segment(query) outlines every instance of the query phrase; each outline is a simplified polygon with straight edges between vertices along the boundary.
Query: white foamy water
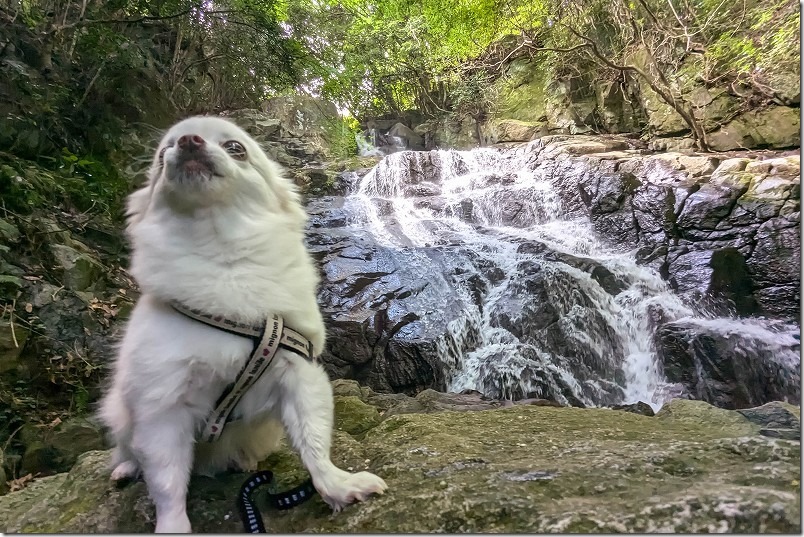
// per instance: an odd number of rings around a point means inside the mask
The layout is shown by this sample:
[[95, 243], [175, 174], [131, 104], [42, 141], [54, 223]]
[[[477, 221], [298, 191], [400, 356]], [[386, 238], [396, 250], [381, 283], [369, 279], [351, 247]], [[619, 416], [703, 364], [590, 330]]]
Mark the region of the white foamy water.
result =
[[[637, 264], [633, 254], [600, 240], [587, 217], [568, 214], [557, 189], [558, 180], [543, 172], [527, 150], [501, 152], [489, 148], [470, 151], [405, 152], [388, 155], [362, 179], [357, 192], [346, 200], [352, 226], [369, 230], [381, 244], [394, 248], [427, 247], [460, 248], [474, 253], [484, 266], [495, 267], [491, 276], [472, 266], [486, 284], [480, 304], [474, 304], [471, 288], [458, 290], [466, 296], [467, 310], [449, 325], [437, 348], [447, 370], [450, 391], [475, 390], [502, 398], [549, 395], [565, 403], [575, 400], [590, 405], [645, 401], [658, 409], [673, 390], [666, 382], [654, 347], [652, 313], [660, 310], [665, 321], [693, 316], [693, 312], [674, 294], [656, 271]], [[531, 278], [546, 282], [550, 306], [558, 312], [549, 326], [533, 328], [530, 309], [545, 306], [518, 289]], [[561, 261], [565, 253], [575, 262], [604, 267], [620, 285], [616, 293], [608, 292], [585, 270]], [[777, 336], [760, 322], [717, 319], [702, 322], [727, 324], [735, 330], [753, 330], [762, 340]]]

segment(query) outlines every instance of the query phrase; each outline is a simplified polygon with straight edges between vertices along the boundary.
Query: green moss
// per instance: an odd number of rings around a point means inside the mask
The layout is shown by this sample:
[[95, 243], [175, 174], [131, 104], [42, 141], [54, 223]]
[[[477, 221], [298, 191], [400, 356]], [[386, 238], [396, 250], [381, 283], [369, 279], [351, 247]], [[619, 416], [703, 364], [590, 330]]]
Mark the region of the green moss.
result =
[[546, 89], [548, 82], [548, 77], [543, 71], [532, 63], [524, 62], [515, 62], [509, 66], [508, 75], [495, 83], [497, 96], [494, 114], [497, 119], [514, 119], [529, 122], [543, 122], [546, 118]]
[[380, 424], [381, 418], [376, 408], [365, 403], [355, 396], [339, 396], [335, 398], [335, 427], [352, 435], [359, 435]]
[[[333, 461], [352, 472], [367, 469], [386, 479], [388, 492], [334, 515], [319, 497], [285, 513], [263, 512], [268, 532], [332, 532], [336, 533], [431, 532], [653, 532], [770, 531], [797, 532], [800, 528], [800, 445], [796, 442], [763, 438], [738, 412], [718, 409], [697, 401], [673, 401], [657, 418], [601, 409], [523, 407], [473, 412], [436, 412], [392, 417], [367, 431], [360, 441], [340, 430], [333, 439]], [[6, 519], [11, 532], [25, 519], [23, 527], [53, 531], [151, 531], [153, 514], [141, 482], [121, 491], [108, 484], [107, 453], [95, 452], [84, 457], [68, 478], [33, 485], [36, 494], [16, 493], [0, 498], [0, 519]], [[231, 502], [244, 475], [231, 474], [212, 479], [193, 478], [190, 488], [189, 512], [196, 531], [235, 531], [240, 528]], [[286, 447], [262, 463], [277, 473], [280, 487], [292, 486], [307, 476], [296, 456]], [[364, 410], [356, 396], [340, 396], [342, 413], [349, 409]], [[57, 509], [66, 509], [64, 519]]]

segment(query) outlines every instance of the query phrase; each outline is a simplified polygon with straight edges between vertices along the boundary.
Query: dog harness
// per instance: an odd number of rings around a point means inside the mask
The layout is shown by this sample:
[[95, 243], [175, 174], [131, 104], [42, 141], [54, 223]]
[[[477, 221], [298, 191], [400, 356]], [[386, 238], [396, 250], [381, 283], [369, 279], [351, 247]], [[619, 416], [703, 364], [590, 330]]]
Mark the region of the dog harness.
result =
[[310, 361], [314, 361], [311, 342], [299, 333], [285, 326], [282, 317], [274, 314], [261, 324], [256, 326], [243, 323], [237, 323], [229, 319], [208, 314], [196, 309], [188, 308], [177, 302], [173, 301], [169, 304], [179, 313], [192, 319], [233, 334], [243, 336], [253, 340], [254, 346], [250, 358], [239, 372], [234, 382], [227, 387], [216, 403], [215, 408], [207, 419], [201, 438], [203, 441], [212, 442], [219, 438], [233, 410], [242, 397], [269, 367], [279, 348], [283, 348], [297, 354]]
[[[314, 361], [311, 342], [301, 334], [285, 326], [282, 317], [275, 314], [257, 326], [234, 322], [221, 316], [211, 315], [196, 309], [188, 308], [172, 300], [171, 307], [184, 316], [230, 333], [251, 339], [254, 346], [250, 357], [238, 374], [234, 382], [227, 386], [207, 420], [202, 435], [202, 440], [212, 442], [220, 437], [232, 411], [242, 397], [269, 367], [278, 349], [283, 348], [297, 354], [310, 361]], [[271, 471], [264, 470], [251, 475], [242, 486], [236, 501], [245, 533], [265, 533], [265, 529], [260, 511], [252, 497], [258, 487], [273, 484], [273, 475]], [[300, 504], [311, 498], [316, 492], [311, 479], [308, 479], [300, 485], [284, 492], [266, 494], [267, 499], [276, 509], [285, 510]]]

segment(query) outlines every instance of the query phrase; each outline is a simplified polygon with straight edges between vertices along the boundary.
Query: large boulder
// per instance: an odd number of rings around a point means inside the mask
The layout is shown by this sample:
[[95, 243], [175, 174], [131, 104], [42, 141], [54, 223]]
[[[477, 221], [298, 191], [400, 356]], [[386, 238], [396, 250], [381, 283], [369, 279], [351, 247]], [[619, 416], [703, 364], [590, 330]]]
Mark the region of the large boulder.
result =
[[331, 102], [302, 94], [293, 94], [274, 97], [263, 102], [261, 106], [262, 111], [270, 118], [279, 120], [282, 129], [291, 136], [298, 137], [312, 137], [320, 134], [328, 123], [338, 119], [337, 107]]
[[773, 106], [762, 110], [755, 110], [742, 114], [708, 136], [712, 150], [724, 151], [757, 147], [790, 148], [800, 146], [800, 109], [782, 106]]
[[76, 249], [77, 241], [73, 241], [73, 245], [57, 244], [51, 244], [51, 252], [56, 261], [56, 267], [59, 271], [61, 281], [65, 287], [74, 291], [85, 291], [92, 287], [102, 279], [104, 271], [102, 263], [85, 248]]
[[780, 327], [778, 332], [748, 321], [743, 322], [699, 319], [682, 319], [661, 325], [656, 335], [656, 346], [668, 380], [683, 385], [690, 397], [724, 408], [737, 409], [756, 406], [772, 401], [798, 402], [801, 396], [800, 345], [791, 326]]
[[88, 451], [102, 449], [107, 446], [103, 433], [98, 423], [89, 419], [77, 417], [68, 419], [53, 426], [35, 426], [28, 424], [19, 431], [20, 439], [25, 445], [25, 450], [21, 462], [21, 470], [23, 474], [28, 473], [36, 475], [49, 475], [53, 473], [66, 471], [72, 467], [80, 455]]
[[488, 131], [487, 135], [487, 141], [491, 143], [512, 142], [526, 142], [532, 140], [538, 135], [545, 132], [543, 129], [543, 124], [510, 119], [494, 120], [486, 129]]
[[[291, 510], [278, 512], [260, 504], [267, 532], [283, 533], [310, 532], [344, 533], [625, 532], [695, 533], [700, 532], [800, 533], [800, 443], [761, 435], [768, 412], [749, 417], [697, 401], [675, 400], [654, 417], [605, 409], [583, 409], [520, 405], [511, 408], [472, 412], [393, 413], [377, 408], [382, 420], [373, 418], [352, 432], [335, 431], [332, 454], [335, 463], [352, 471], [369, 470], [383, 477], [389, 486], [388, 492], [334, 514], [318, 496]], [[142, 481], [116, 488], [108, 478], [109, 452], [89, 451], [69, 473], [35, 480], [22, 490], [0, 497], [0, 527], [6, 532], [136, 533], [154, 531], [154, 511]], [[212, 478], [194, 476], [189, 489], [189, 515], [194, 531], [223, 533], [243, 531], [234, 501], [246, 474], [231, 473]], [[280, 491], [298, 483], [307, 476], [296, 455], [286, 446], [260, 465], [276, 472]], [[353, 385], [338, 388], [358, 395], [336, 398], [336, 408], [345, 412], [371, 400], [372, 394]], [[775, 429], [787, 430], [798, 425], [797, 410], [788, 405], [776, 410]], [[340, 414], [338, 423], [353, 423]]]
[[458, 268], [467, 263], [465, 255], [448, 256], [441, 248], [396, 249], [383, 246], [367, 233], [357, 234], [343, 228], [346, 218], [330, 207], [333, 197], [314, 201], [308, 208], [313, 215], [311, 231], [308, 235], [308, 243], [313, 256], [319, 261], [324, 280], [318, 297], [328, 330], [328, 345], [322, 360], [333, 378], [355, 378], [380, 391], [415, 393], [426, 388], [446, 389], [446, 367], [440, 345], [448, 324], [458, 318], [467, 307], [465, 299], [458, 294], [450, 281], [461, 278]]
[[[493, 397], [508, 398], [540, 397], [566, 404], [579, 404], [583, 401], [601, 404], [613, 404], [622, 400], [624, 380], [621, 368], [625, 355], [622, 343], [614, 328], [598, 307], [607, 293], [600, 287], [584, 283], [588, 276], [558, 262], [521, 261], [518, 265], [510, 283], [489, 307], [490, 326], [503, 329], [512, 335], [519, 344], [499, 345], [499, 351], [483, 358], [480, 374], [486, 384], [484, 393]], [[561, 371], [572, 371], [574, 390], [568, 384]], [[527, 387], [527, 392], [513, 394], [510, 386]], [[559, 259], [556, 255], [547, 254], [546, 258]], [[512, 374], [517, 377], [509, 380], [505, 377]], [[588, 345], [592, 339], [597, 344]]]

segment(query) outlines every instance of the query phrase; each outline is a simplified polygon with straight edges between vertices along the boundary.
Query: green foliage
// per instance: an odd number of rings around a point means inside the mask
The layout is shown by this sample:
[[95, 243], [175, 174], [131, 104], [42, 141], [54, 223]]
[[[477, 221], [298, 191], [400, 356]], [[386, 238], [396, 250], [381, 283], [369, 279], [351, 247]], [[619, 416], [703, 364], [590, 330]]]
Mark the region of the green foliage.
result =
[[263, 98], [295, 86], [305, 53], [300, 43], [286, 36], [277, 19], [284, 11], [271, 1], [225, 0], [215, 3], [185, 0], [154, 2], [139, 0], [53, 4], [45, 0], [33, 0], [0, 6], [0, 19], [13, 22], [0, 26], [0, 43], [6, 44], [0, 64], [0, 107], [5, 113], [0, 119], [0, 148], [31, 159], [41, 155], [56, 156], [65, 145], [75, 152], [104, 155], [119, 148], [119, 137], [127, 122], [142, 121], [164, 126], [180, 115], [256, 106]]
[[[482, 117], [490, 108], [482, 87], [504, 74], [505, 65], [520, 57], [538, 58], [539, 64], [562, 80], [577, 79], [581, 87], [598, 78], [621, 79], [623, 75], [616, 65], [635, 66], [677, 98], [693, 85], [738, 81], [763, 94], [769, 73], [797, 70], [799, 22], [797, 6], [790, 0], [778, 0], [768, 3], [733, 3], [711, 0], [686, 2], [658, 0], [545, 0], [533, 1], [511, 0], [350, 0], [342, 3], [329, 0], [287, 0], [286, 21], [296, 39], [310, 51], [303, 72], [313, 88], [360, 118], [402, 114], [405, 110], [416, 109], [427, 117], [452, 112]], [[594, 44], [599, 55], [593, 54], [584, 38]]]
[[542, 22], [543, 2], [484, 0], [464, 0], [457, 2], [442, 0], [388, 0], [380, 2], [353, 0], [348, 2], [291, 0], [287, 21], [297, 38], [305, 43], [314, 61], [308, 63], [308, 77], [317, 80], [322, 94], [347, 109], [357, 118], [380, 115], [386, 112], [398, 113], [414, 108], [431, 115], [447, 111], [450, 106], [450, 90], [463, 82], [460, 69], [463, 63], [482, 54], [490, 44], [501, 37]]
[[485, 119], [485, 115], [493, 108], [495, 99], [493, 82], [491, 75], [485, 71], [478, 71], [455, 84], [450, 94], [451, 103], [454, 111], [459, 114], [466, 114], [471, 116], [478, 120]]
[[4, 209], [23, 215], [32, 213], [37, 207], [59, 207], [63, 210], [75, 212], [89, 212], [105, 214], [116, 220], [122, 216], [120, 209], [124, 197], [130, 189], [130, 185], [112, 165], [89, 157], [79, 157], [63, 147], [60, 158], [43, 159], [51, 166], [47, 167], [0, 152], [0, 189], [3, 193]]
[[324, 137], [327, 142], [329, 148], [330, 156], [335, 158], [346, 159], [357, 155], [357, 150], [356, 135], [359, 131], [359, 123], [350, 116], [329, 121], [324, 124]]

